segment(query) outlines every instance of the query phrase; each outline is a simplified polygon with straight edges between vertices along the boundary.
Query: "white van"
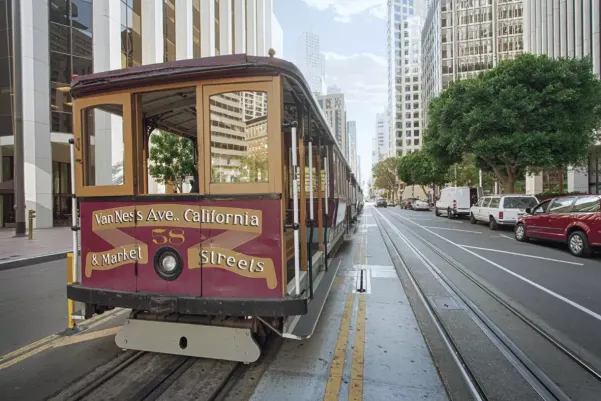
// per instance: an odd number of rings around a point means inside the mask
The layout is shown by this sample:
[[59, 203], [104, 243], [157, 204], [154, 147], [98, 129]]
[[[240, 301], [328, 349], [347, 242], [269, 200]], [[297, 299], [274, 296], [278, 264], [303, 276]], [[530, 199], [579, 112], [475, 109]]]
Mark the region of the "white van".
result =
[[532, 208], [539, 203], [538, 199], [533, 195], [517, 194], [506, 194], [502, 195], [493, 195], [480, 198], [476, 204], [471, 207], [470, 220], [473, 225], [479, 222], [486, 222], [492, 230], [496, 230], [499, 225], [515, 225], [518, 219], [525, 214], [525, 208]]
[[469, 216], [471, 206], [474, 205], [483, 194], [483, 191], [481, 187], [447, 187], [441, 190], [439, 200], [436, 202], [434, 211], [436, 216], [439, 216], [444, 213], [449, 219], [454, 217], [463, 216]]

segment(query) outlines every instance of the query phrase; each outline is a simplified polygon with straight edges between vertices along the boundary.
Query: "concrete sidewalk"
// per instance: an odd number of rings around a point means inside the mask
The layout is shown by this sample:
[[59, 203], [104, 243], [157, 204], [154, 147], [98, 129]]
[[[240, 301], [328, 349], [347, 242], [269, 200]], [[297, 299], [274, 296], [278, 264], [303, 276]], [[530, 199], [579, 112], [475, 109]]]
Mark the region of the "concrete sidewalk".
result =
[[70, 227], [54, 227], [56, 228], [38, 229], [34, 231], [32, 240], [29, 240], [27, 236], [15, 238], [15, 229], [0, 229], [0, 270], [5, 270], [23, 266], [45, 262], [63, 258], [72, 250], [72, 233]]

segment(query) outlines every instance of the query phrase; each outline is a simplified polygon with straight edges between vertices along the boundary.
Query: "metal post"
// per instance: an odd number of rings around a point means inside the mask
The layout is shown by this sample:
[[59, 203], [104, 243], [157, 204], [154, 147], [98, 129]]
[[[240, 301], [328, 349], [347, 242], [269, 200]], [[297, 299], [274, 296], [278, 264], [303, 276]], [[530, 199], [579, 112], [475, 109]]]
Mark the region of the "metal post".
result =
[[328, 247], [327, 249], [328, 239], [327, 230], [328, 226], [329, 190], [329, 174], [328, 153], [328, 149], [325, 145], [325, 152], [326, 154], [324, 158], [325, 180], [325, 214], [324, 237], [324, 245], [325, 259], [324, 266], [326, 272], [328, 269]]
[[309, 227], [310, 231], [309, 238], [309, 255], [308, 259], [309, 267], [309, 282], [310, 298], [313, 299], [313, 290], [312, 257], [312, 248], [314, 220], [313, 190], [313, 166], [312, 139], [310, 136], [308, 141], [309, 159], [309, 205], [310, 209], [309, 218]]
[[[75, 312], [75, 303], [72, 299], [67, 299], [68, 307], [68, 328], [71, 329], [75, 328], [76, 325], [73, 316]], [[74, 282], [73, 270], [72, 268], [74, 257], [73, 253], [67, 253], [67, 284], [69, 285]]]
[[33, 239], [33, 220], [36, 216], [35, 215], [35, 211], [33, 210], [29, 210], [28, 217], [28, 239], [31, 240]]
[[495, 190], [495, 195], [498, 194], [498, 183], [499, 182], [495, 181], [494, 192]]
[[481, 169], [479, 169], [479, 186], [482, 187], [483, 187], [483, 174]]
[[78, 267], [79, 255], [78, 233], [79, 229], [78, 207], [75, 188], [76, 187], [75, 178], [75, 151], [74, 138], [69, 139], [70, 149], [71, 171], [72, 200], [72, 237], [73, 247], [72, 270], [73, 279], [76, 283], [80, 280]]
[[297, 139], [296, 124], [295, 122], [291, 129], [292, 135], [292, 153], [293, 175], [293, 212], [294, 234], [294, 245], [295, 253], [294, 257], [295, 265], [295, 281], [296, 295], [300, 295], [300, 281], [299, 277], [300, 273], [300, 242], [298, 229], [299, 225], [299, 208], [298, 201], [299, 203], [298, 184], [298, 170]]
[[21, 72], [22, 58], [20, 8], [20, 0], [12, 0], [12, 37], [14, 53], [12, 63], [13, 80], [12, 81], [12, 90], [14, 106], [13, 111], [14, 147], [14, 179], [15, 201], [15, 236], [24, 236], [26, 231], [25, 216], [25, 197], [24, 174], [24, 150], [22, 105], [22, 70]]

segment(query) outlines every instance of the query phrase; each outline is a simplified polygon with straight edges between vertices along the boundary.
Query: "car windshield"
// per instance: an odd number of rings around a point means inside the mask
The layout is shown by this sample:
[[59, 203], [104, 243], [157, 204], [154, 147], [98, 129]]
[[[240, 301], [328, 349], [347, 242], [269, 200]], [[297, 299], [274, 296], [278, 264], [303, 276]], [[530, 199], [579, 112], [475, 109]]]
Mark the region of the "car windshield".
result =
[[504, 197], [503, 207], [506, 209], [522, 209], [531, 208], [537, 205], [537, 200], [533, 197]]

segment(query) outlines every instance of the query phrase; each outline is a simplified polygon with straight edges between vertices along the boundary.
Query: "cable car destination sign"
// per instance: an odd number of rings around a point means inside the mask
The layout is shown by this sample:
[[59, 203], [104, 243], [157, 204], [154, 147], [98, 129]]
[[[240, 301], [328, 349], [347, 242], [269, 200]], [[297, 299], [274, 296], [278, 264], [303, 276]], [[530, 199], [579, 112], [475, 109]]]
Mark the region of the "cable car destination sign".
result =
[[[90, 278], [94, 271], [105, 271], [136, 262], [143, 264], [148, 263], [149, 257], [147, 241], [159, 245], [168, 245], [186, 252], [188, 269], [209, 268], [225, 269], [235, 274], [249, 278], [265, 279], [268, 289], [277, 287], [277, 281], [273, 259], [243, 254], [234, 250], [244, 244], [260, 236], [263, 231], [263, 210], [216, 206], [212, 207], [201, 205], [164, 203], [166, 204], [139, 204], [91, 211], [91, 219], [85, 219], [91, 226], [91, 231], [111, 245], [113, 249], [97, 252], [89, 251], [85, 257], [85, 277]], [[200, 238], [198, 232], [202, 229], [220, 230], [220, 233], [202, 242], [188, 241], [186, 237]], [[122, 229], [152, 228], [152, 238], [141, 238], [137, 235], [133, 236]]]

